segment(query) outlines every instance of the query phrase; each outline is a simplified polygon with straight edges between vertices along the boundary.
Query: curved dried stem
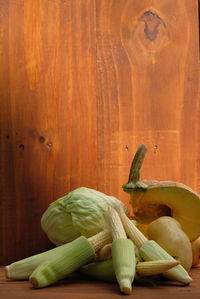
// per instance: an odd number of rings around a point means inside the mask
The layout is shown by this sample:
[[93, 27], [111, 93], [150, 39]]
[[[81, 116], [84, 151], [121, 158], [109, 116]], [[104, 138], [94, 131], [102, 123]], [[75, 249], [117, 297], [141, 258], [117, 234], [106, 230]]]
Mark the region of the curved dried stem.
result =
[[138, 149], [134, 156], [130, 170], [129, 176], [128, 183], [123, 185], [123, 187], [124, 191], [128, 191], [128, 190], [136, 188], [147, 189], [147, 186], [141, 181], [140, 180], [140, 171], [147, 149], [145, 145], [143, 144], [141, 144]]

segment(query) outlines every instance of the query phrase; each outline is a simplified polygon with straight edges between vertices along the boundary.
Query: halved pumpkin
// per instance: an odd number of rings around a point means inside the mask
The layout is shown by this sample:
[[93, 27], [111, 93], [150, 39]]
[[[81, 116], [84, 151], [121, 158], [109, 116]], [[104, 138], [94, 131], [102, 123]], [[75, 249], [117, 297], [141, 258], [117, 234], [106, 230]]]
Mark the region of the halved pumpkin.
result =
[[128, 184], [123, 185], [124, 191], [130, 194], [130, 202], [133, 208], [134, 215], [137, 222], [144, 225], [147, 224], [161, 216], [170, 216], [176, 219], [181, 224], [182, 228], [188, 236], [190, 240], [196, 239], [200, 234], [200, 195], [198, 194], [189, 187], [181, 183], [172, 181], [157, 181], [139, 180], [140, 170], [146, 151], [146, 146], [141, 145], [135, 155], [131, 167]]

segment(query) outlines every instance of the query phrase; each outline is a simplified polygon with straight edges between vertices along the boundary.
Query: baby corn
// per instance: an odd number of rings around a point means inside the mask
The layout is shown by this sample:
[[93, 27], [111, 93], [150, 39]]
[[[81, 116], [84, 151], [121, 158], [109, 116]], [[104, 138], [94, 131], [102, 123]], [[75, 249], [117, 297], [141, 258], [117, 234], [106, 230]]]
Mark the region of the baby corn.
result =
[[104, 261], [110, 259], [112, 255], [112, 243], [108, 243], [110, 244], [107, 244], [99, 250], [96, 254], [96, 260], [99, 261]]
[[116, 276], [113, 267], [113, 263], [112, 259], [110, 259], [103, 261], [93, 262], [83, 266], [79, 270], [80, 273], [88, 276], [92, 278], [97, 279], [102, 281], [113, 282], [117, 282]]
[[40, 264], [49, 259], [53, 256], [58, 255], [62, 255], [62, 252], [65, 252], [69, 247], [73, 246], [71, 242], [61, 246], [53, 248], [53, 249], [40, 253], [18, 261], [6, 266], [5, 269], [6, 277], [13, 280], [27, 280], [36, 267], [38, 267]]
[[[31, 274], [39, 265], [48, 260], [50, 260], [56, 256], [61, 256], [72, 247], [73, 249], [74, 243], [70, 242], [39, 254], [20, 260], [5, 267], [5, 273], [7, 278], [14, 280], [28, 280]], [[107, 243], [111, 242], [112, 240], [112, 236], [110, 230], [106, 230], [99, 233], [88, 239], [88, 241], [93, 247], [95, 251], [96, 251], [102, 247]]]
[[134, 244], [129, 240], [127, 238], [122, 224], [117, 212], [113, 208], [109, 208], [109, 217], [112, 233], [113, 239], [112, 248], [112, 252], [113, 266], [116, 277], [122, 293], [126, 294], [130, 294], [132, 290], [132, 283], [134, 279], [135, 273], [135, 269], [136, 265], [135, 256]]
[[69, 274], [73, 272], [85, 264], [95, 259], [96, 255], [95, 252], [107, 243], [111, 242], [111, 233], [108, 229], [99, 233], [88, 239], [82, 236], [71, 242], [71, 246], [68, 247], [62, 254], [51, 256], [51, 259], [44, 262], [35, 269], [31, 275], [29, 279], [32, 285], [36, 288], [40, 288], [45, 287], [65, 277]]
[[95, 252], [99, 251], [102, 248], [107, 244], [112, 242], [112, 235], [110, 230], [104, 230], [100, 232], [93, 236], [89, 238], [88, 237], [88, 242], [90, 242], [91, 246], [92, 244], [95, 250]]
[[157, 260], [153, 261], [139, 262], [136, 264], [136, 272], [141, 276], [150, 276], [154, 275], [161, 274], [166, 271], [173, 267], [174, 267], [179, 264], [179, 261], [173, 260]]
[[[109, 259], [105, 261], [93, 262], [80, 268], [79, 272], [92, 278], [104, 281], [110, 281], [115, 282], [116, 278], [115, 273], [113, 267], [113, 259]], [[138, 262], [136, 265], [136, 272], [140, 277], [147, 276], [151, 276], [163, 273], [165, 271], [177, 265], [178, 265], [179, 261], [160, 260], [156, 260], [158, 261]], [[136, 280], [136, 275], [135, 278]]]
[[148, 241], [148, 240], [135, 225], [134, 222], [129, 219], [121, 209], [118, 210], [118, 211], [121, 221], [126, 232], [126, 233], [136, 246], [138, 248], [139, 248]]
[[[139, 249], [139, 253], [143, 259], [143, 260], [148, 261], [158, 260], [162, 259], [174, 261], [176, 260], [171, 256], [161, 247], [154, 241], [153, 240], [149, 240], [139, 231], [131, 220], [126, 216], [124, 212], [120, 209], [119, 211], [119, 215], [124, 227], [127, 234], [134, 243]], [[178, 281], [184, 284], [189, 284], [192, 280], [185, 269], [180, 265], [178, 265], [163, 273], [164, 276], [172, 280]]]
[[83, 265], [95, 259], [95, 252], [94, 248], [88, 241], [85, 237], [82, 236], [71, 242], [71, 246], [66, 249], [62, 254], [51, 256], [51, 259], [47, 260], [41, 264], [34, 270], [29, 279], [34, 288], [40, 288], [45, 287], [65, 277]]
[[[174, 261], [176, 260], [171, 256], [158, 244], [153, 240], [149, 240], [149, 241], [145, 243], [141, 248], [140, 246], [140, 254], [142, 258], [146, 261], [153, 261], [162, 259]], [[164, 272], [163, 275], [168, 278], [172, 280], [178, 281], [186, 285], [190, 283], [192, 280], [187, 271], [179, 264], [171, 269]]]

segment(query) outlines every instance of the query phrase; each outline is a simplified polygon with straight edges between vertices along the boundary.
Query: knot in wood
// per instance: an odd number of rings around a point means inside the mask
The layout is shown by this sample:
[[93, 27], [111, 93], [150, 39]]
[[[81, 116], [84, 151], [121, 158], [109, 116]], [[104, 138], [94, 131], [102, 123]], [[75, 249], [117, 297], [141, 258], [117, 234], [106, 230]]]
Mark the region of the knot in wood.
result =
[[163, 21], [155, 12], [151, 11], [147, 11], [143, 13], [143, 14], [139, 20], [144, 22], [145, 24], [144, 32], [145, 34], [146, 39], [147, 39], [153, 42], [154, 41], [157, 39], [158, 33], [158, 29], [159, 25], [163, 25], [165, 28], [165, 24]]

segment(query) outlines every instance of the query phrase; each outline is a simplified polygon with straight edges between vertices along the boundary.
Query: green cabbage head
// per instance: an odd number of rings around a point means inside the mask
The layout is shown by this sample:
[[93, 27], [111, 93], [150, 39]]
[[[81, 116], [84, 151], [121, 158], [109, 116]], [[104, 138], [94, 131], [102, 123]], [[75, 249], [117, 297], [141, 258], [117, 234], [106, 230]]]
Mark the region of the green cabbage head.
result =
[[114, 197], [110, 196], [98, 191], [84, 187], [79, 187], [81, 188], [76, 189], [69, 193], [65, 196], [51, 203], [47, 209], [42, 216], [41, 220], [41, 224], [42, 228], [52, 242], [57, 245], [61, 245], [71, 241], [82, 235], [88, 238], [92, 236], [106, 228], [108, 224], [107, 225], [106, 215], [107, 207], [111, 206], [115, 208], [122, 207], [128, 215], [128, 211], [125, 205], [120, 201]]

